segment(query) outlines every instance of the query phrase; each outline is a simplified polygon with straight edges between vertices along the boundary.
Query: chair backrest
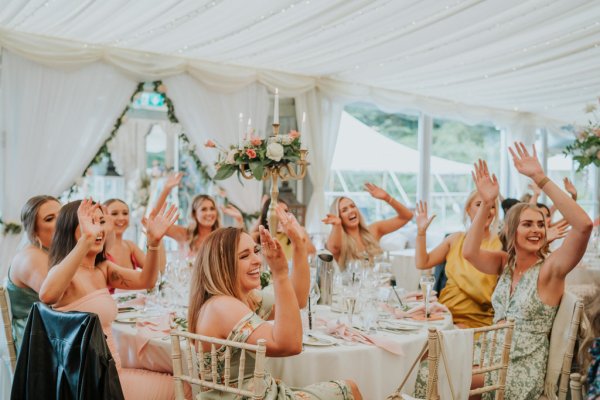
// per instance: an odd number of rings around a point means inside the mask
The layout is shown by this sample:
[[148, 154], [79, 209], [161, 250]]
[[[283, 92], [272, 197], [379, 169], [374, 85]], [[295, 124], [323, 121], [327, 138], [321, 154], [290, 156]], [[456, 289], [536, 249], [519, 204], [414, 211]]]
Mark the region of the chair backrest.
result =
[[[474, 363], [472, 371], [473, 375], [486, 375], [491, 373], [492, 383], [469, 391], [469, 396], [495, 391], [495, 400], [504, 400], [505, 386], [514, 326], [514, 321], [510, 320], [505, 323], [473, 329], [474, 334], [478, 341], [474, 342], [472, 358]], [[443, 332], [433, 328], [429, 328], [428, 344], [429, 350], [428, 356], [429, 366], [429, 373], [427, 385], [427, 400], [439, 400], [438, 383], [439, 378], [438, 369], [440, 357], [444, 363], [445, 352], [452, 349], [443, 349], [440, 345], [442, 338]], [[498, 336], [501, 331], [505, 331], [503, 341], [499, 343]], [[502, 345], [500, 357], [496, 356], [498, 347]], [[479, 349], [479, 355], [475, 357], [476, 349]]]
[[564, 354], [559, 382], [558, 399], [561, 400], [566, 400], [568, 391], [573, 357], [575, 345], [581, 322], [583, 311], [583, 302], [578, 299], [575, 304], [575, 306], [568, 330], [568, 337], [566, 346], [564, 349]]
[[583, 395], [583, 390], [582, 381], [581, 383], [582, 378], [580, 374], [576, 373], [574, 373], [570, 375], [570, 379], [571, 399], [574, 400], [582, 400], [584, 396]]
[[16, 348], [12, 332], [12, 328], [8, 295], [8, 293], [5, 289], [3, 283], [0, 287], [0, 312], [1, 314], [7, 352], [9, 357], [11, 372], [14, 374], [16, 363]]
[[[265, 339], [260, 339], [256, 345], [225, 340], [176, 330], [171, 330], [172, 349], [173, 375], [175, 382], [176, 400], [184, 400], [184, 389], [183, 382], [187, 382], [193, 387], [200, 387], [199, 398], [201, 399], [203, 390], [215, 390], [234, 394], [256, 400], [264, 398], [266, 388], [264, 384], [266, 352], [266, 343]], [[256, 353], [253, 377], [254, 383], [252, 392], [243, 388], [246, 354], [246, 350]], [[237, 387], [231, 386], [231, 359], [232, 349], [240, 349]], [[219, 373], [218, 364], [217, 346], [225, 346], [225, 364], [223, 370], [223, 376]], [[211, 364], [210, 368], [204, 368], [204, 353], [202, 349], [202, 342], [210, 343]], [[183, 340], [183, 352], [181, 345]], [[184, 358], [186, 362], [184, 369]]]

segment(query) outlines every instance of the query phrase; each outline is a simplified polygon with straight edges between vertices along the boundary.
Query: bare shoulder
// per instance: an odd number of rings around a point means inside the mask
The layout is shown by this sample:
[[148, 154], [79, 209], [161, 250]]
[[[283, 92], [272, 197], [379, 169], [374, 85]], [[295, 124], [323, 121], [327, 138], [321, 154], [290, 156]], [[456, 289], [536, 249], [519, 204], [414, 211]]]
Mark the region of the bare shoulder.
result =
[[13, 258], [11, 265], [11, 271], [18, 272], [27, 269], [27, 270], [40, 268], [47, 269], [49, 268], [48, 263], [48, 254], [42, 250], [31, 246], [26, 247], [28, 248], [23, 249], [16, 254]]
[[448, 235], [442, 242], [450, 246], [454, 245], [457, 240], [459, 240], [460, 237], [464, 235], [464, 232], [458, 231], [460, 232], [455, 232]]
[[200, 311], [196, 325], [196, 332], [201, 334], [218, 336], [222, 337], [226, 337], [240, 320], [251, 311], [248, 306], [238, 299], [231, 296], [214, 296], [203, 305]]

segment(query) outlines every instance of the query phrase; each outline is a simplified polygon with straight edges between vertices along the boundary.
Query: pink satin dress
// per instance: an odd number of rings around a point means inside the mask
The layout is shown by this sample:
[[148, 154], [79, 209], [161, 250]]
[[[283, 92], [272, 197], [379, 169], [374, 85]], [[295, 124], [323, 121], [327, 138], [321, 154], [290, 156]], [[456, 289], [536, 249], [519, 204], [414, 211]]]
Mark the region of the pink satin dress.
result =
[[55, 309], [58, 311], [78, 311], [94, 313], [99, 316], [104, 334], [106, 335], [107, 343], [115, 361], [124, 395], [126, 400], [131, 400], [144, 399], [148, 400], [153, 399], [159, 400], [175, 398], [174, 385], [172, 375], [139, 369], [122, 368], [118, 350], [113, 338], [111, 326], [118, 313], [117, 305], [115, 301], [111, 296], [107, 288], [103, 288], [90, 293], [68, 305]]

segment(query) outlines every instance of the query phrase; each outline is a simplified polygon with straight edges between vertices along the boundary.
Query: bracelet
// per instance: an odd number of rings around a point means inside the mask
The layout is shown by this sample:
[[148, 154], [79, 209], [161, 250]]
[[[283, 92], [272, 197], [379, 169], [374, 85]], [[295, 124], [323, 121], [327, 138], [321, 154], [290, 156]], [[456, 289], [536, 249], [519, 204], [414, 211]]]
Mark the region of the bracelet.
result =
[[158, 251], [160, 248], [160, 242], [157, 246], [153, 246], [149, 245], [146, 246], [148, 251]]
[[388, 194], [389, 197], [388, 198], [386, 201], [388, 204], [392, 202], [394, 199], [391, 195], [392, 194]]
[[551, 179], [546, 176], [538, 182], [536, 182], [536, 185], [541, 189], [542, 189], [544, 185], [548, 183], [550, 180]]

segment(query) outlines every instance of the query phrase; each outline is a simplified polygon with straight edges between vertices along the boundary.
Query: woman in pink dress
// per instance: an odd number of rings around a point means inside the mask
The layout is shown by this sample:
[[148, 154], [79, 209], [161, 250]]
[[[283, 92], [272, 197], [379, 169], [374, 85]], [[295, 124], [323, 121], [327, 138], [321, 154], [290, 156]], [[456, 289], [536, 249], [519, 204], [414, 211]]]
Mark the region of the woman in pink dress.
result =
[[173, 206], [167, 209], [164, 205], [156, 216], [151, 216], [147, 223], [148, 250], [145, 267], [141, 270], [123, 268], [105, 259], [104, 248], [106, 233], [104, 228], [105, 218], [99, 206], [89, 199], [69, 203], [62, 208], [59, 214], [49, 256], [50, 270], [40, 289], [40, 300], [53, 306], [57, 311], [80, 311], [98, 314], [110, 349], [117, 367], [125, 399], [174, 399], [174, 390], [173, 381], [170, 375], [143, 370], [121, 368], [120, 358], [112, 336], [111, 325], [117, 314], [117, 305], [108, 292], [108, 286], [124, 289], [148, 289], [153, 287], [156, 281], [158, 272], [158, 247], [166, 231], [177, 219], [177, 209]]

